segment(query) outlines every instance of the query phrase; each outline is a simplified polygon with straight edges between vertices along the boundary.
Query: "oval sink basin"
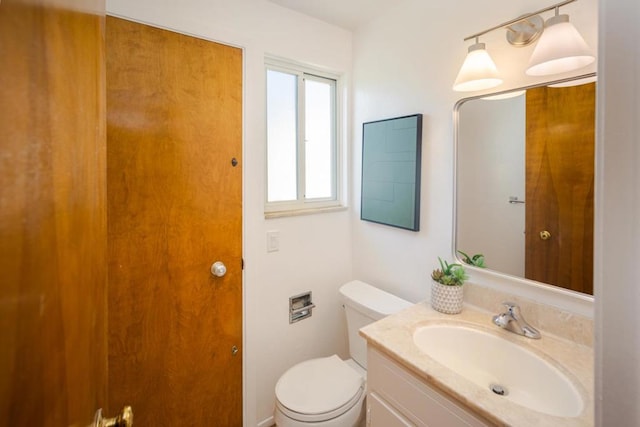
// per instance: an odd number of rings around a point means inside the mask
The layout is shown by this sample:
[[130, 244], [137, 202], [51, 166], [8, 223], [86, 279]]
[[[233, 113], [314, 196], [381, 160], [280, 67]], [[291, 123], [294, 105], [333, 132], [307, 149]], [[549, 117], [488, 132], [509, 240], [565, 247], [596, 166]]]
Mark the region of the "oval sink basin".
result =
[[556, 367], [539, 356], [519, 345], [487, 332], [462, 325], [435, 324], [418, 328], [414, 333], [413, 340], [416, 346], [425, 354], [454, 372], [483, 388], [513, 402], [533, 410], [555, 416], [570, 417], [578, 416], [582, 412], [584, 404], [580, 394], [572, 382]]

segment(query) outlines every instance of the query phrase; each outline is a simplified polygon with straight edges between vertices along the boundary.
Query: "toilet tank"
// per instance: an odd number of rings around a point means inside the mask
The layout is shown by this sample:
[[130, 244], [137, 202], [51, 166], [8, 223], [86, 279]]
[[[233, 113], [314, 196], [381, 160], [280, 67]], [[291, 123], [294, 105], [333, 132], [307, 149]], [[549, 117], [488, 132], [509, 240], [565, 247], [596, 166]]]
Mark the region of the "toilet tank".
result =
[[359, 329], [373, 322], [400, 311], [412, 305], [411, 303], [389, 293], [358, 280], [354, 280], [343, 285], [339, 290], [342, 298], [346, 316], [350, 356], [354, 360], [366, 370], [366, 342], [358, 333]]

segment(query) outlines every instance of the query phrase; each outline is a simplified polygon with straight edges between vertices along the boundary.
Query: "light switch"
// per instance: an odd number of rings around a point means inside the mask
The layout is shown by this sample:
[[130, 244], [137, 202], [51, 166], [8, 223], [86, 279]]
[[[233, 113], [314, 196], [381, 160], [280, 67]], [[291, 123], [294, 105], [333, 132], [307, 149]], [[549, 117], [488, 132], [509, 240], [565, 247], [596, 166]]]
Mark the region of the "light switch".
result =
[[277, 230], [270, 230], [272, 231], [267, 231], [267, 252], [274, 252], [279, 251], [279, 231]]

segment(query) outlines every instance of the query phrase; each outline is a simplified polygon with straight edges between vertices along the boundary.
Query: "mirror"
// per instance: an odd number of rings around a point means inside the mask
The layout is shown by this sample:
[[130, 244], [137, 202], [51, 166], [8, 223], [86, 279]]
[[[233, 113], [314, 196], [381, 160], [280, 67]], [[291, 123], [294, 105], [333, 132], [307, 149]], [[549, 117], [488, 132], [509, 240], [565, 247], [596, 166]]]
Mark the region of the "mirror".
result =
[[454, 247], [461, 263], [467, 255], [483, 254], [486, 268], [502, 273], [593, 295], [593, 241], [595, 114], [595, 74], [503, 93], [493, 97], [475, 97], [457, 102], [454, 113], [456, 130], [455, 220]]

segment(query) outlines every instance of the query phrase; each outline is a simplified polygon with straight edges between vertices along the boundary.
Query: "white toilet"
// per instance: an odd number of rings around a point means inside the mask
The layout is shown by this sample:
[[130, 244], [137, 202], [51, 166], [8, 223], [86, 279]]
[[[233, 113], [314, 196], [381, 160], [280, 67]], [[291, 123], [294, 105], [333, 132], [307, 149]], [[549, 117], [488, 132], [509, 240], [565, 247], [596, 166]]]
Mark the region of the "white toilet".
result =
[[363, 422], [366, 375], [366, 341], [358, 335], [359, 328], [410, 306], [410, 303], [395, 296], [358, 280], [346, 283], [339, 289], [346, 313], [349, 347], [351, 359], [343, 361], [336, 355], [304, 361], [294, 366], [284, 373], [277, 382], [275, 391], [276, 397], [275, 422], [278, 427], [357, 427]]

